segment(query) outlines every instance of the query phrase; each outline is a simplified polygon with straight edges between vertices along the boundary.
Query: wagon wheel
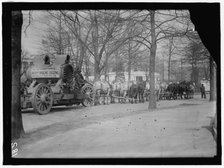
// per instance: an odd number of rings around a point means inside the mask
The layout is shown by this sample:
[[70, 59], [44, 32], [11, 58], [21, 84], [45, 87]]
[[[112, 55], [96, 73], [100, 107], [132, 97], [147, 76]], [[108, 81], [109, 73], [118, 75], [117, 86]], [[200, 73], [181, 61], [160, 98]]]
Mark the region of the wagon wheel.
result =
[[81, 92], [84, 96], [85, 94], [85, 97], [82, 103], [83, 106], [88, 107], [93, 105], [94, 101], [93, 97], [94, 99], [94, 94], [93, 87], [91, 85], [87, 84], [86, 84], [82, 87]]
[[32, 105], [34, 109], [34, 111], [42, 115], [45, 114], [46, 114], [50, 111], [53, 104], [53, 94], [51, 88], [45, 84], [39, 84], [34, 88], [34, 92], [32, 96]]

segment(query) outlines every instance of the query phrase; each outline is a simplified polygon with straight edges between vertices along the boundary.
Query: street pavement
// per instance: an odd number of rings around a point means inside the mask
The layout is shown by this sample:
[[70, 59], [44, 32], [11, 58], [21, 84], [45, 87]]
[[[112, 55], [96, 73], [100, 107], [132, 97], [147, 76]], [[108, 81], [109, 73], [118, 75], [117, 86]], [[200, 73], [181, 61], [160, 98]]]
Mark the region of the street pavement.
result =
[[186, 100], [165, 100], [157, 102], [157, 109], [152, 111], [148, 111], [148, 102], [139, 104], [117, 104], [103, 105], [85, 108], [80, 106], [64, 107], [56, 107], [48, 115], [39, 115], [29, 110], [22, 113], [24, 127], [26, 134], [24, 138], [18, 140], [18, 155], [15, 157], [24, 158], [110, 158], [117, 157], [121, 158], [156, 157], [212, 157], [216, 155], [216, 144], [212, 135], [209, 129], [210, 122], [216, 111], [216, 106], [215, 102], [209, 102], [209, 100], [201, 99], [197, 94], [194, 99]]

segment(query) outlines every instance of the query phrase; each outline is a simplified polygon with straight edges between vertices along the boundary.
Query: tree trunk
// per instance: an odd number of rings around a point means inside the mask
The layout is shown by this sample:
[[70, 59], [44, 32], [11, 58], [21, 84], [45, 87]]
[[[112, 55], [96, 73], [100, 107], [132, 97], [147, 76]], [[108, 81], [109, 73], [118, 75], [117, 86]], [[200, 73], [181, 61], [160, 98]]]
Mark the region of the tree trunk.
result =
[[12, 140], [20, 138], [24, 133], [21, 111], [20, 102], [20, 76], [21, 56], [21, 30], [23, 22], [23, 16], [21, 11], [12, 11], [12, 17], [11, 24], [12, 22], [11, 29], [11, 48], [12, 68], [12, 99], [11, 118], [11, 136]]
[[85, 74], [86, 80], [89, 80], [89, 73], [90, 75], [89, 68], [89, 58], [85, 58]]
[[94, 64], [94, 81], [100, 80], [100, 75], [101, 77], [100, 72], [101, 72], [100, 67], [100, 56], [98, 50], [99, 50], [98, 39], [99, 35], [98, 37], [98, 27], [96, 14], [95, 12], [94, 18], [94, 22], [92, 36], [93, 47], [94, 53], [94, 61], [95, 59]]
[[128, 69], [128, 82], [132, 81], [131, 80], [131, 64], [129, 62]]
[[81, 69], [83, 65], [83, 61], [85, 57], [86, 51], [85, 46], [82, 44], [80, 44], [80, 52], [79, 65], [80, 69]]
[[184, 77], [183, 72], [183, 62], [181, 57], [181, 70], [180, 74], [181, 74], [180, 80], [183, 81], [184, 78], [183, 75]]
[[115, 54], [115, 65], [116, 63], [115, 68], [115, 79], [117, 82], [118, 76], [118, 51], [116, 51]]
[[164, 59], [164, 54], [163, 56], [162, 69], [162, 81], [166, 80], [165, 79], [165, 71], [164, 73], [165, 69], [164, 62], [165, 62]]
[[80, 44], [79, 43], [81, 42], [77, 41], [77, 46], [76, 55], [74, 55], [75, 59], [76, 68], [78, 65], [79, 52]]
[[216, 72], [214, 64], [215, 64], [213, 59], [210, 55], [210, 101], [215, 101], [216, 99]]
[[170, 73], [171, 61], [171, 57], [169, 55], [168, 66], [168, 84], [170, 81]]
[[151, 23], [151, 40], [152, 44], [151, 44], [150, 61], [150, 93], [149, 104], [148, 108], [149, 110], [156, 109], [156, 105], [155, 90], [155, 64], [156, 50], [157, 46], [156, 42], [155, 29], [155, 11], [151, 11], [150, 13]]
[[168, 65], [168, 84], [170, 81], [171, 67], [171, 62], [172, 50], [173, 38], [172, 36], [169, 40], [169, 52]]
[[63, 49], [62, 45], [63, 47], [62, 42], [62, 35], [61, 37], [62, 33], [62, 27], [61, 20], [62, 22], [61, 18], [61, 14], [60, 12], [59, 19], [59, 46], [58, 53], [59, 55], [63, 54], [63, 50], [62, 47]]
[[203, 66], [203, 70], [205, 79], [208, 80], [209, 78], [209, 74], [210, 76], [209, 72], [209, 68], [207, 67], [209, 67], [206, 61], [205, 63], [204, 61]]
[[94, 67], [94, 81], [100, 80], [100, 75], [101, 77], [100, 73], [100, 69], [99, 64], [96, 60], [95, 62]]
[[128, 84], [131, 80], [131, 49], [130, 42], [129, 40], [128, 49]]
[[109, 81], [108, 78], [108, 73], [107, 75], [108, 67], [108, 61], [105, 62], [104, 73], [104, 77], [105, 81]]
[[192, 81], [194, 82], [196, 86], [199, 86], [198, 75], [199, 77], [199, 72], [196, 62], [194, 63], [192, 63], [192, 67], [191, 80]]

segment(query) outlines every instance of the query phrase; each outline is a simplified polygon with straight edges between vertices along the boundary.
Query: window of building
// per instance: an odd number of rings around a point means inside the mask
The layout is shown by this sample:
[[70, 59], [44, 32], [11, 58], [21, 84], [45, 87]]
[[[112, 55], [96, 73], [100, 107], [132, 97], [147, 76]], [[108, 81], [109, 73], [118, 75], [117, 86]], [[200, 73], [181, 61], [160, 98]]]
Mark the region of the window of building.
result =
[[141, 82], [143, 81], [143, 77], [141, 76], [136, 76], [136, 81]]

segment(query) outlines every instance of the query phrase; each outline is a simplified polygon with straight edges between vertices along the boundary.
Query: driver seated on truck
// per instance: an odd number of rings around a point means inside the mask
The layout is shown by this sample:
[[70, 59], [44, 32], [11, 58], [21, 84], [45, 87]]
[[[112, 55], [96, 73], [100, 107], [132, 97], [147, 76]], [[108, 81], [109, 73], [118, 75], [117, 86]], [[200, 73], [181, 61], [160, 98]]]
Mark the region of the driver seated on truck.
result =
[[46, 65], [50, 65], [50, 58], [47, 54], [44, 58], [44, 62]]
[[85, 82], [84, 78], [81, 73], [81, 71], [79, 67], [76, 67], [75, 71], [74, 71], [76, 82], [79, 88], [80, 87], [85, 83]]
[[66, 57], [65, 64], [69, 64], [70, 62], [70, 56], [68, 54]]

